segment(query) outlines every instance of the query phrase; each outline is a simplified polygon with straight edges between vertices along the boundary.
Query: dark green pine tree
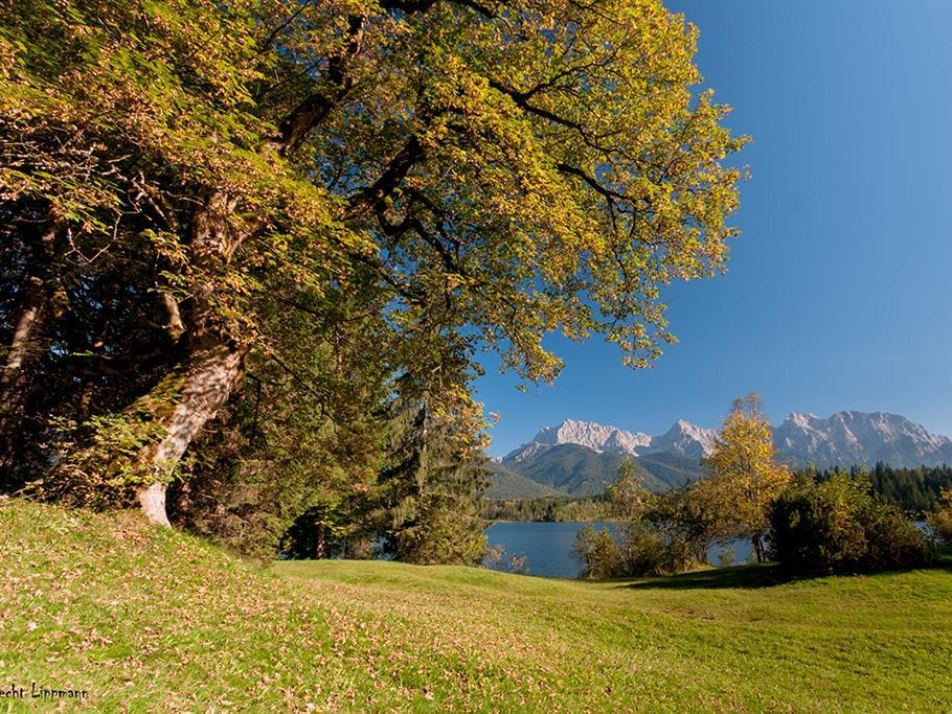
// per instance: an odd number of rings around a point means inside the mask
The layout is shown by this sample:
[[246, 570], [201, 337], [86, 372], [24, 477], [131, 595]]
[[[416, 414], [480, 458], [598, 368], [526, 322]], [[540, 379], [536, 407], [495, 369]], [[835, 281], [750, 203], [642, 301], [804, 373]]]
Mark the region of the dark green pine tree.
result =
[[[386, 554], [400, 561], [423, 564], [446, 563], [474, 565], [482, 561], [486, 551], [485, 523], [480, 513], [481, 496], [488, 484], [480, 441], [471, 421], [477, 416], [469, 408], [476, 405], [467, 402], [446, 405], [442, 399], [449, 390], [431, 387], [419, 375], [404, 374], [398, 382], [399, 393], [392, 405], [390, 459], [379, 480], [380, 498], [377, 518], [383, 533], [382, 546]], [[449, 360], [456, 367], [454, 380], [466, 380], [462, 361]]]

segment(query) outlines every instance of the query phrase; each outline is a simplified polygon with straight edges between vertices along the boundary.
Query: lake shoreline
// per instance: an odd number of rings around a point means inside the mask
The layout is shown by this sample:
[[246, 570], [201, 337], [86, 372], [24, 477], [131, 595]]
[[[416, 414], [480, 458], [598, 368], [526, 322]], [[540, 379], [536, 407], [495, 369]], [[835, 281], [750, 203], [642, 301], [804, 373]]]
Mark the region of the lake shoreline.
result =
[[[498, 552], [498, 557], [486, 557], [481, 565], [491, 570], [553, 578], [578, 579], [583, 567], [581, 561], [574, 555], [573, 548], [578, 533], [588, 525], [608, 531], [618, 539], [624, 524], [616, 521], [495, 521], [484, 530], [489, 548]], [[727, 551], [731, 552], [729, 565], [744, 565], [748, 560], [752, 551], [750, 541], [738, 540], [728, 544], [712, 546], [708, 553], [709, 561], [713, 567], [728, 566], [723, 556]]]

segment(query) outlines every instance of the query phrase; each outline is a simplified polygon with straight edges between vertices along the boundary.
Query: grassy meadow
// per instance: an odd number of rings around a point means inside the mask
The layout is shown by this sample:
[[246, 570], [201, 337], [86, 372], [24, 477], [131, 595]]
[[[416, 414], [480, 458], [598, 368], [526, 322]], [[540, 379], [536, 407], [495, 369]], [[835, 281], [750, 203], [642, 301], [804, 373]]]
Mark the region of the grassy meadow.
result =
[[[284, 562], [263, 568], [235, 558], [188, 535], [147, 525], [136, 515], [103, 516], [11, 500], [0, 502], [0, 555], [4, 574], [0, 586], [0, 687], [26, 686], [27, 698], [0, 698], [0, 711], [76, 709], [113, 712], [426, 711], [548, 712], [689, 711], [785, 712], [950, 711], [952, 707], [952, 561], [947, 553], [932, 569], [897, 574], [776, 583], [770, 565], [708, 571], [671, 578], [591, 583], [533, 578], [462, 567], [420, 567], [387, 562]], [[43, 688], [87, 690], [85, 700], [31, 700], [31, 683]]]

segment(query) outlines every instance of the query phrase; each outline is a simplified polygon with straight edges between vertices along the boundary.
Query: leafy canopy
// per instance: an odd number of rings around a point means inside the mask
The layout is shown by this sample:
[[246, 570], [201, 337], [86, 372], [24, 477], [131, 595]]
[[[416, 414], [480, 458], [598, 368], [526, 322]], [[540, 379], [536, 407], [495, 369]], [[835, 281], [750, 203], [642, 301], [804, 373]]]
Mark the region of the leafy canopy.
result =
[[[73, 242], [114, 252], [143, 231], [166, 264], [164, 277], [183, 299], [213, 270], [222, 315], [241, 328], [244, 339], [267, 341], [257, 328], [262, 291], [276, 278], [321, 293], [329, 283], [348, 285], [356, 268], [369, 266], [389, 292], [387, 318], [402, 329], [472, 327], [476, 337], [503, 350], [507, 364], [532, 379], [554, 377], [560, 362], [542, 347], [542, 335], [557, 330], [577, 339], [596, 329], [621, 346], [632, 365], [646, 365], [669, 339], [659, 289], [670, 281], [711, 275], [725, 266], [728, 215], [737, 208], [738, 171], [721, 162], [744, 144], [720, 124], [728, 110], [707, 93], [691, 96], [701, 77], [692, 63], [697, 31], [652, 0], [519, 0], [514, 2], [333, 0], [322, 3], [258, 0], [232, 2], [28, 0], [4, 15], [0, 36], [0, 111], [3, 134], [19, 146], [0, 166], [2, 200], [42, 199], [71, 223]], [[221, 264], [198, 260], [186, 250], [195, 198], [208, 190], [226, 191], [234, 236]]]

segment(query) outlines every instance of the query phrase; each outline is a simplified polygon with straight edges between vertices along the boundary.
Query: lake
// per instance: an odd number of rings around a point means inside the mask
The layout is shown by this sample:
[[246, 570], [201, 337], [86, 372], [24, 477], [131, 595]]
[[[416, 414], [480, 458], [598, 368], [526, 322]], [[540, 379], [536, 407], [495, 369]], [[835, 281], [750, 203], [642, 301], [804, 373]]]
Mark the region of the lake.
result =
[[[483, 562], [487, 567], [508, 572], [523, 572], [531, 575], [564, 578], [577, 578], [583, 566], [573, 553], [572, 549], [576, 536], [587, 523], [525, 522], [497, 522], [485, 530], [489, 547], [501, 548], [505, 553], [499, 562]], [[733, 563], [740, 564], [745, 563], [750, 554], [750, 544], [746, 541], [736, 541], [729, 546], [733, 551]], [[618, 534], [618, 524], [597, 522], [592, 524], [599, 529], [606, 529]], [[709, 555], [710, 562], [716, 565], [724, 548], [715, 546]], [[524, 558], [524, 563], [513, 562], [513, 558], [519, 559]]]

